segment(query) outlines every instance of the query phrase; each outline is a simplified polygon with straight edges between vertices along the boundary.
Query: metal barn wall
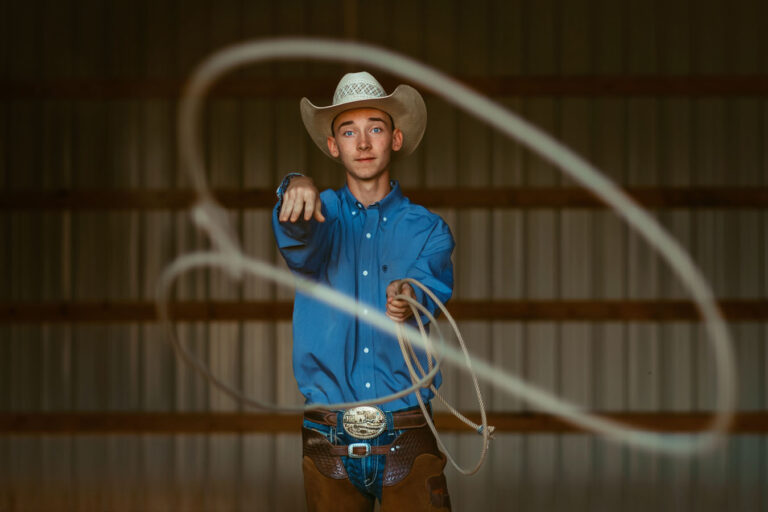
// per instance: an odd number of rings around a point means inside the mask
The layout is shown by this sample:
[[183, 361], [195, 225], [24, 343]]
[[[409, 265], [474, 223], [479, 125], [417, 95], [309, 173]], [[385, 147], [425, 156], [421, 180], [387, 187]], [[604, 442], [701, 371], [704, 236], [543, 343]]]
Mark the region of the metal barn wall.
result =
[[[748, 75], [768, 73], [767, 9], [762, 1], [451, 1], [410, 2], [64, 1], [37, 1], [0, 3], [0, 68], [6, 82], [166, 81], [186, 76], [203, 56], [227, 43], [271, 35], [323, 35], [378, 43], [460, 76], [549, 75]], [[299, 433], [237, 435], [0, 436], [0, 510], [303, 510]], [[691, 461], [635, 452], [586, 434], [498, 434], [484, 469], [473, 478], [447, 472], [455, 510], [767, 510], [768, 448], [763, 435], [736, 435], [718, 452]], [[498, 98], [590, 159], [616, 181], [626, 186], [768, 186], [768, 102], [764, 96], [564, 96]], [[589, 409], [608, 411], [712, 411], [716, 380], [706, 336], [691, 322], [569, 322], [465, 321], [460, 325], [473, 353]], [[455, 234], [456, 299], [624, 299], [687, 298], [678, 282], [644, 243], [606, 209], [439, 209]], [[175, 96], [93, 93], [46, 97], [5, 92], [0, 103], [0, 179], [5, 190], [181, 188], [190, 186], [175, 156]], [[235, 411], [240, 406], [210, 387], [175, 358], [158, 324], [30, 324], [0, 323], [0, 411]], [[1, 301], [153, 300], [157, 275], [178, 254], [207, 245], [183, 211], [3, 211], [0, 215]], [[210, 101], [205, 137], [212, 185], [223, 188], [274, 187], [286, 172], [302, 169], [329, 187], [341, 184], [342, 172], [314, 148], [300, 124], [297, 98], [218, 97]], [[563, 186], [572, 184], [546, 162], [440, 100], [428, 98], [429, 126], [420, 150], [394, 171], [404, 187]], [[656, 217], [687, 247], [721, 298], [765, 299], [768, 291], [768, 215], [765, 210], [657, 210]], [[300, 404], [290, 365], [291, 339], [288, 321], [182, 323], [179, 332], [216, 373], [257, 396], [285, 403]], [[732, 322], [742, 410], [766, 409], [766, 322]], [[292, 293], [253, 279], [240, 288], [216, 273], [199, 272], [178, 285], [179, 299], [288, 299]], [[242, 210], [231, 214], [247, 253], [277, 262], [268, 210]], [[346, 65], [296, 62], [256, 66], [237, 73], [247, 77], [280, 78], [339, 77]], [[464, 373], [446, 368], [444, 391], [462, 409], [477, 409]], [[530, 410], [519, 399], [484, 385], [491, 411]], [[445, 437], [463, 462], [473, 460], [480, 445], [475, 436], [452, 434]]]

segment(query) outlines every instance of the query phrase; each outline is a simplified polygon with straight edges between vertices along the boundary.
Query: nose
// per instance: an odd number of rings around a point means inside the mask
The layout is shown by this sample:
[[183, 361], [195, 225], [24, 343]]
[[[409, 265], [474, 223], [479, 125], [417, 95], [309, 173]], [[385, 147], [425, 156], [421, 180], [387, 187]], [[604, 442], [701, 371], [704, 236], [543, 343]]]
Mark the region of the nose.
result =
[[358, 143], [358, 150], [366, 150], [370, 148], [371, 146], [367, 136], [364, 135], [359, 138]]

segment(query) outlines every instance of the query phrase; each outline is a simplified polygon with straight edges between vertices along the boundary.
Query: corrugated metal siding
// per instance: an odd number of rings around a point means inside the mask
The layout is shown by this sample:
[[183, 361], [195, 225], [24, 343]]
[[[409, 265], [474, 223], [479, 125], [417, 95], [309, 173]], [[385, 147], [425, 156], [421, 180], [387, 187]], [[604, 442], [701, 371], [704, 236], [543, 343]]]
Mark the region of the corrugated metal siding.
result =
[[[768, 47], [764, 33], [765, 7], [760, 1], [652, 2], [554, 2], [214, 2], [10, 2], [0, 7], [0, 64], [7, 79], [184, 77], [201, 57], [227, 43], [255, 36], [291, 34], [350, 36], [385, 45], [459, 75], [767, 73]], [[302, 510], [299, 434], [231, 436], [6, 437], [0, 439], [0, 510], [72, 509], [77, 510]], [[589, 436], [500, 434], [480, 475], [468, 478], [448, 473], [455, 510], [765, 509], [768, 450], [763, 436], [736, 436], [718, 453], [691, 462], [632, 452]], [[754, 98], [502, 98], [503, 102], [589, 157], [613, 178], [624, 185], [767, 185], [767, 101]], [[687, 323], [461, 322], [474, 353], [590, 409], [640, 411], [711, 410], [715, 383], [710, 352], [700, 328]], [[685, 295], [662, 263], [611, 214], [600, 210], [440, 210], [456, 234], [456, 298], [679, 298]], [[240, 406], [213, 390], [174, 358], [158, 325], [0, 326], [0, 409], [7, 411], [88, 410], [237, 410]], [[0, 179], [6, 189], [72, 187], [163, 188], [189, 185], [175, 156], [175, 103], [167, 99], [13, 99], [0, 102]], [[154, 212], [11, 213], [0, 215], [3, 300], [151, 299], [158, 274], [175, 255], [206, 244], [184, 213]], [[274, 186], [285, 172], [303, 168], [327, 186], [341, 183], [341, 172], [312, 146], [300, 124], [296, 99], [218, 99], [211, 101], [206, 135], [211, 184], [224, 187]], [[422, 148], [395, 172], [405, 186], [565, 185], [569, 182], [547, 163], [440, 100], [429, 99], [429, 127]], [[720, 297], [764, 298], [768, 289], [768, 214], [763, 211], [661, 211], [656, 215], [692, 253]], [[284, 403], [300, 403], [290, 366], [290, 325], [284, 322], [181, 324], [180, 333], [214, 371], [252, 394]], [[766, 324], [731, 324], [738, 356], [741, 409], [765, 410]], [[186, 276], [178, 285], [179, 298], [287, 298], [291, 292], [252, 280], [239, 289], [219, 273]], [[266, 211], [232, 213], [247, 253], [278, 262]], [[268, 78], [335, 75], [346, 66], [298, 62], [261, 65], [240, 73]], [[463, 373], [446, 368], [444, 391], [461, 408], [475, 408]], [[484, 386], [492, 410], [528, 410], [519, 399]], [[464, 462], [475, 458], [478, 440], [451, 434], [446, 440]]]

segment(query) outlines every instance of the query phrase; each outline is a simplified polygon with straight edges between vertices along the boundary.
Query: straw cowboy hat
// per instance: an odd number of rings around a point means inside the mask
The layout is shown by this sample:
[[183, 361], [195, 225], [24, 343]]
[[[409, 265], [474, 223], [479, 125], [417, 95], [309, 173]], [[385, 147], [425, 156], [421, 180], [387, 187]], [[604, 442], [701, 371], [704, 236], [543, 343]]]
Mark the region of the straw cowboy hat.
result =
[[369, 72], [360, 72], [345, 74], [338, 84], [333, 97], [332, 105], [325, 107], [316, 107], [305, 96], [300, 103], [300, 109], [303, 122], [313, 141], [324, 153], [334, 160], [338, 160], [331, 155], [327, 146], [327, 138], [332, 135], [332, 121], [341, 113], [348, 110], [360, 108], [374, 108], [384, 111], [392, 117], [395, 127], [403, 131], [403, 143], [400, 150], [392, 153], [393, 160], [408, 155], [416, 149], [424, 134], [426, 123], [426, 106], [419, 92], [407, 85], [400, 85], [388, 96], [378, 81]]

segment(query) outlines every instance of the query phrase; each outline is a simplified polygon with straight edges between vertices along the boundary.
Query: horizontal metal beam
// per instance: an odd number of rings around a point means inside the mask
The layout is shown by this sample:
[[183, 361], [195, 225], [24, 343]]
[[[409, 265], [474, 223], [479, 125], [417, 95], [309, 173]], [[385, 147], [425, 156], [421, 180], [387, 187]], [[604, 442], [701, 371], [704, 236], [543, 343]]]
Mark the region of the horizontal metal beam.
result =
[[[150, 210], [176, 210], [190, 208], [196, 199], [195, 193], [190, 189], [100, 190], [92, 189], [26, 190], [5, 190], [0, 193], [0, 211], [36, 211], [59, 210], [89, 211]], [[479, 188], [446, 187], [424, 189], [420, 187], [404, 191], [413, 202], [432, 208], [504, 208], [508, 209], [605, 208], [604, 204], [585, 189], [573, 187], [488, 187]], [[626, 192], [646, 208], [673, 208], [768, 209], [768, 187], [630, 187]], [[243, 210], [272, 208], [276, 201], [274, 188], [262, 189], [220, 189], [214, 191], [214, 195], [226, 208]]]
[[[628, 97], [651, 96], [657, 97], [750, 96], [768, 96], [768, 74], [753, 75], [699, 75], [677, 76], [647, 75], [591, 75], [569, 76], [547, 75], [528, 76], [512, 75], [480, 76], [458, 76], [457, 79], [483, 94], [495, 97]], [[80, 99], [103, 100], [127, 98], [145, 99], [154, 98], [179, 98], [184, 83], [182, 79], [160, 78], [111, 79], [99, 77], [83, 77], [39, 80], [0, 80], [0, 100], [27, 99]], [[211, 97], [238, 98], [300, 98], [305, 96], [329, 99], [339, 77], [310, 77], [232, 76], [226, 78], [211, 91]], [[385, 89], [391, 90], [403, 80], [383, 73], [379, 77]], [[432, 93], [428, 88], [413, 83], [428, 96]]]
[[[680, 300], [453, 300], [448, 305], [449, 312], [458, 320], [515, 321], [638, 321], [645, 322], [698, 321], [700, 317], [693, 303]], [[147, 301], [95, 302], [52, 302], [30, 303], [0, 302], [0, 323], [20, 324], [43, 323], [140, 323], [157, 321], [156, 304]], [[181, 301], [170, 304], [169, 309], [174, 320], [179, 322], [262, 321], [289, 320], [292, 315], [292, 301]], [[731, 321], [768, 321], [768, 299], [727, 299], [718, 302], [726, 318]]]
[[[197, 413], [121, 412], [25, 412], [21, 413], [0, 413], [0, 435], [93, 435], [196, 434], [273, 433], [300, 432], [301, 416], [297, 414], [253, 413], [223, 413], [209, 412]], [[712, 414], [704, 412], [655, 412], [645, 413], [623, 412], [597, 413], [611, 420], [626, 423], [641, 429], [663, 432], [696, 432], [707, 428]], [[580, 433], [584, 430], [550, 414], [512, 412], [488, 412], [488, 423], [494, 426], [499, 433]], [[738, 412], [730, 432], [741, 434], [768, 434], [768, 411]], [[450, 413], [437, 411], [435, 418], [436, 427], [443, 432], [470, 433], [474, 432]], [[466, 416], [479, 423], [479, 414], [475, 412], [464, 412]]]

